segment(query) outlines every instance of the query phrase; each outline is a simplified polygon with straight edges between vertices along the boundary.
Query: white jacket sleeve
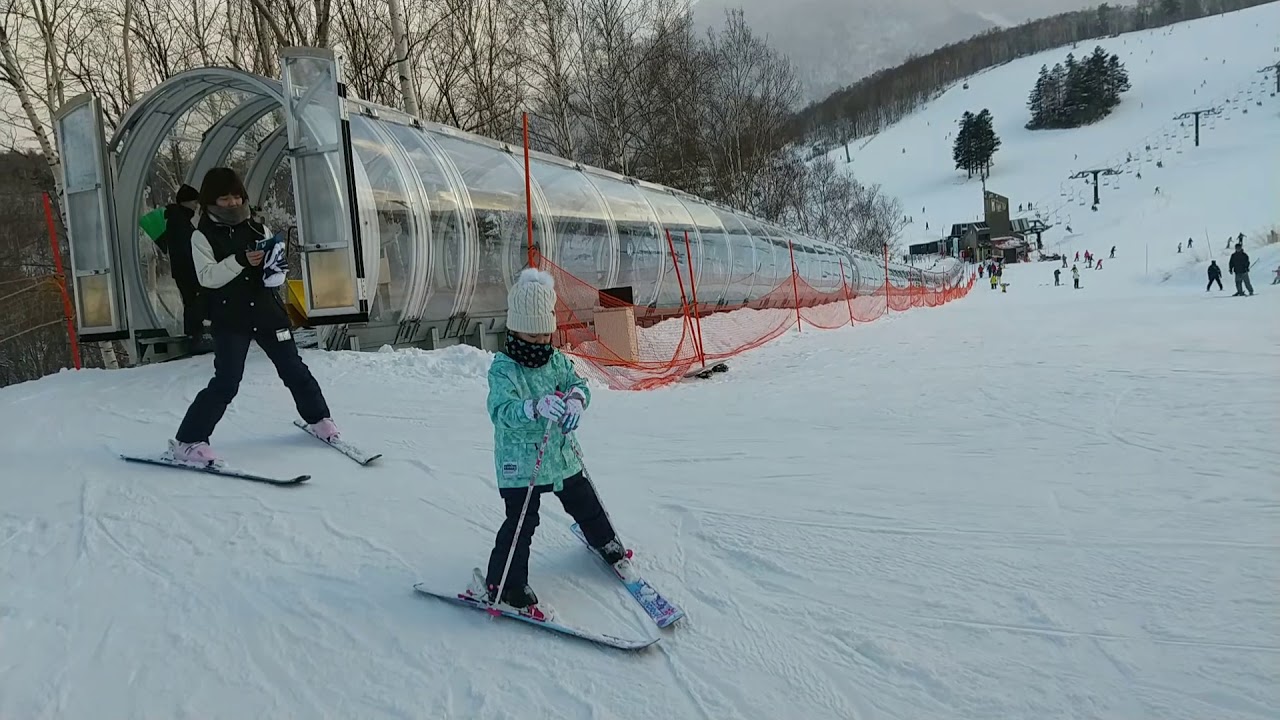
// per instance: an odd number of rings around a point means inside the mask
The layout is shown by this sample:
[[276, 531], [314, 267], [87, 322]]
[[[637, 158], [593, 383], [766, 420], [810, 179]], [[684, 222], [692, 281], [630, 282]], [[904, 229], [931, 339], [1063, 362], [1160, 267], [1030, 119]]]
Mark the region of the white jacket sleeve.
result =
[[203, 287], [210, 288], [221, 288], [239, 276], [244, 269], [239, 263], [234, 255], [229, 256], [220, 262], [216, 261], [209, 240], [197, 229], [193, 234], [191, 241], [192, 255], [198, 280]]

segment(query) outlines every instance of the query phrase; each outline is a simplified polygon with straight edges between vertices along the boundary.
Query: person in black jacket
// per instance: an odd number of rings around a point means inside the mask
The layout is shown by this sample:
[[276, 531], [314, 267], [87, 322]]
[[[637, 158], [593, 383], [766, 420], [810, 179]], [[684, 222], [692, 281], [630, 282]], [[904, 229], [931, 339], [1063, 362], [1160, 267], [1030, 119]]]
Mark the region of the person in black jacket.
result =
[[1210, 290], [1213, 284], [1217, 282], [1220, 291], [1224, 289], [1221, 280], [1221, 268], [1216, 264], [1216, 260], [1211, 260], [1208, 270], [1208, 283], [1206, 287], [1206, 293]]
[[1254, 291], [1249, 277], [1250, 263], [1249, 257], [1242, 247], [1242, 243], [1237, 243], [1235, 251], [1230, 257], [1228, 270], [1235, 276], [1236, 291], [1233, 296], [1243, 296], [1246, 287], [1249, 295], [1253, 295]]
[[197, 277], [191, 249], [191, 238], [195, 228], [194, 218], [199, 207], [198, 190], [184, 183], [178, 190], [174, 203], [167, 205], [164, 211], [165, 229], [155, 243], [170, 257], [170, 273], [181, 296], [183, 304], [183, 331], [192, 343], [192, 350], [197, 353], [208, 352], [211, 348], [205, 336], [204, 326], [207, 310], [205, 292]]
[[339, 437], [321, 388], [299, 354], [291, 332], [289, 318], [276, 289], [281, 283], [285, 272], [283, 246], [278, 245], [270, 255], [257, 248], [273, 240], [269, 230], [251, 217], [247, 194], [238, 175], [231, 168], [213, 168], [206, 173], [199, 192], [201, 219], [190, 240], [195, 272], [207, 295], [214, 353], [214, 376], [192, 402], [169, 446], [173, 458], [181, 462], [204, 465], [220, 463], [209, 445], [210, 436], [239, 389], [250, 344], [254, 341], [263, 349], [291, 393], [300, 416], [320, 438], [329, 442]]

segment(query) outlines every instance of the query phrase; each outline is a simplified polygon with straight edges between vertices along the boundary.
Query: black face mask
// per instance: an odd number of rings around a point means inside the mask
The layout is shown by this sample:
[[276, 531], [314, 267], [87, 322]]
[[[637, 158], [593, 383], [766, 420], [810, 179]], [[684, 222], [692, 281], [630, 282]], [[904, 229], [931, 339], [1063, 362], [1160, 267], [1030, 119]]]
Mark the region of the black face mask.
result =
[[530, 343], [520, 339], [513, 333], [508, 333], [504, 352], [523, 366], [533, 369], [540, 368], [548, 363], [555, 348], [549, 343], [545, 344], [538, 344]]

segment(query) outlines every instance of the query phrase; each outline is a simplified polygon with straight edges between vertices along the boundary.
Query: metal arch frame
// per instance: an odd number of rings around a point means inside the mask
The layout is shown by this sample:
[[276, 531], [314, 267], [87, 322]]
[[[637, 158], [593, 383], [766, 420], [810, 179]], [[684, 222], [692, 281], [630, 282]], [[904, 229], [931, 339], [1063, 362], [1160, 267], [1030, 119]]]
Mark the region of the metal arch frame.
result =
[[180, 73], [159, 84], [129, 109], [107, 144], [116, 172], [113, 202], [115, 210], [116, 235], [120, 266], [127, 305], [130, 334], [136, 334], [137, 327], [155, 328], [166, 327], [149, 298], [149, 293], [143, 282], [142, 268], [138, 254], [139, 229], [136, 219], [140, 213], [150, 166], [164, 141], [177, 123], [193, 107], [212, 94], [227, 90], [268, 96], [279, 106], [284, 106], [280, 84], [252, 74], [228, 68], [201, 68]]
[[[258, 96], [244, 101], [205, 132], [203, 140], [187, 177], [188, 184], [192, 184], [192, 180], [202, 177], [208, 170], [225, 164], [225, 160], [235, 146], [256, 123], [275, 109], [279, 108], [279, 103], [268, 97]], [[254, 165], [261, 160], [260, 156], [255, 158]], [[249, 195], [255, 200], [257, 196]]]
[[283, 124], [274, 130], [259, 144], [258, 157], [246, 173], [245, 186], [250, 197], [261, 203], [266, 194], [267, 187], [286, 158], [288, 145], [287, 128]]

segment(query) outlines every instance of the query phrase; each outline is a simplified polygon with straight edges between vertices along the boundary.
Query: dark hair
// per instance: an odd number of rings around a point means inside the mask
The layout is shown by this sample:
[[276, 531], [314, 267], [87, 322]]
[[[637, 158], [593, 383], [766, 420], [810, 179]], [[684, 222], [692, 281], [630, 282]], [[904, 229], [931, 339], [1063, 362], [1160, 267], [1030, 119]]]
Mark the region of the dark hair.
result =
[[247, 203], [249, 198], [240, 177], [233, 169], [226, 167], [215, 167], [206, 172], [199, 191], [199, 201], [202, 209], [211, 206], [215, 206], [219, 197], [230, 195], [238, 195]]
[[193, 187], [185, 183], [181, 185], [176, 194], [176, 202], [181, 203], [196, 201], [199, 199], [199, 192]]

